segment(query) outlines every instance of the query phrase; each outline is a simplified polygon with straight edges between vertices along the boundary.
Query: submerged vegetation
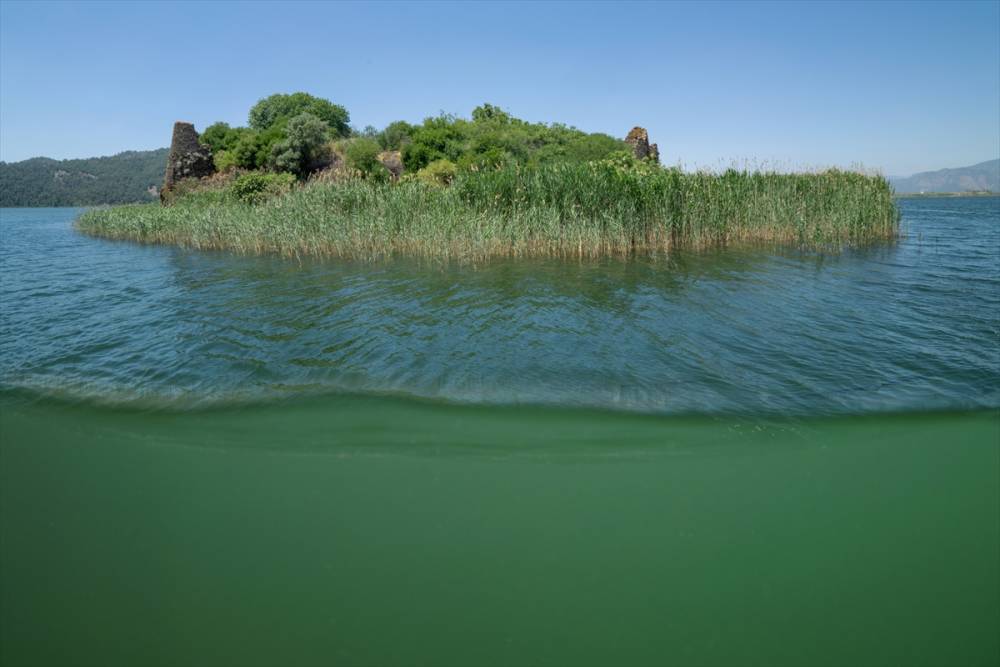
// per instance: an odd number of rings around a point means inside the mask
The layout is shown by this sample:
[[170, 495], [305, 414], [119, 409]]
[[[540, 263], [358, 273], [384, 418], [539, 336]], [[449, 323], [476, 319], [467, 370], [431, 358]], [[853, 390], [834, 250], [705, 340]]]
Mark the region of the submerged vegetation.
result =
[[559, 125], [532, 124], [514, 118], [491, 104], [476, 108], [470, 120], [446, 116], [426, 119], [421, 126], [395, 121], [382, 130], [350, 131], [343, 108], [304, 94], [267, 97], [251, 110], [249, 129], [212, 125], [200, 137], [212, 149], [219, 175], [177, 185], [166, 206], [137, 205], [87, 211], [77, 222], [83, 232], [111, 238], [253, 253], [370, 257], [401, 253], [472, 258], [506, 255], [586, 256], [659, 251], [678, 246], [698, 248], [735, 242], [773, 242], [815, 247], [844, 245], [895, 237], [899, 219], [888, 182], [883, 177], [836, 170], [804, 174], [739, 171], [688, 173], [660, 166], [655, 156], [637, 159], [624, 141]]

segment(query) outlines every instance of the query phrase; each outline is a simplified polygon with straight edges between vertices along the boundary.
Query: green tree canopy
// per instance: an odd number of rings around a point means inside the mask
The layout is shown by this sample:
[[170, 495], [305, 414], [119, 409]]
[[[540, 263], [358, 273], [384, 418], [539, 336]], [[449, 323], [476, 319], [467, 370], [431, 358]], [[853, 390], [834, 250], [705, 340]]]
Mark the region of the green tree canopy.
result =
[[205, 129], [199, 136], [199, 140], [210, 147], [214, 153], [225, 151], [231, 151], [236, 145], [244, 134], [248, 131], [247, 128], [231, 128], [228, 123], [222, 122], [216, 122]]
[[493, 121], [502, 124], [506, 124], [511, 122], [511, 116], [498, 107], [488, 103], [484, 104], [472, 110], [472, 118], [474, 122], [482, 122]]
[[249, 112], [250, 127], [234, 128], [220, 122], [207, 127], [200, 138], [213, 149], [218, 168], [268, 169], [293, 173], [300, 178], [330, 163], [332, 152], [326, 141], [343, 139], [337, 150], [346, 152], [347, 163], [368, 176], [381, 177], [385, 169], [377, 157], [379, 151], [400, 151], [403, 165], [408, 173], [416, 173], [434, 162], [445, 160], [459, 171], [493, 169], [506, 164], [532, 166], [553, 163], [576, 163], [600, 160], [629, 148], [622, 140], [602, 134], [590, 134], [563, 124], [532, 123], [515, 117], [497, 105], [485, 103], [472, 110], [470, 119], [443, 113], [415, 125], [399, 120], [380, 130], [370, 125], [354, 132], [348, 124], [349, 116], [343, 107], [305, 93], [272, 95], [259, 101]]
[[263, 131], [258, 131], [245, 128], [238, 128], [241, 132], [239, 138], [231, 150], [232, 159], [236, 165], [245, 169], [259, 169], [267, 166], [271, 156], [273, 146], [285, 138], [285, 132], [286, 120]]
[[[510, 163], [534, 165], [557, 162], [575, 163], [601, 159], [628, 147], [623, 141], [603, 134], [589, 134], [572, 127], [559, 124], [531, 123], [514, 117], [497, 106], [486, 103], [472, 110], [471, 120], [444, 115], [425, 119], [421, 125], [408, 127], [405, 141], [401, 141], [403, 162], [408, 172], [417, 172], [436, 160], [449, 160], [462, 169], [484, 169]], [[383, 145], [388, 143], [390, 125], [382, 134]]]
[[425, 167], [432, 162], [443, 159], [457, 161], [466, 149], [468, 134], [467, 129], [468, 121], [443, 114], [438, 116], [425, 119], [422, 125], [413, 128], [409, 142], [402, 149], [403, 162], [407, 170], [415, 172]]
[[252, 129], [263, 130], [270, 128], [284, 120], [288, 120], [303, 113], [308, 113], [324, 122], [335, 137], [347, 137], [351, 131], [349, 125], [350, 117], [346, 109], [325, 99], [315, 97], [302, 91], [290, 94], [275, 94], [260, 100], [249, 112], [249, 125]]
[[411, 124], [404, 121], [394, 121], [388, 125], [378, 136], [379, 143], [384, 150], [400, 150], [403, 144], [409, 141], [414, 128]]

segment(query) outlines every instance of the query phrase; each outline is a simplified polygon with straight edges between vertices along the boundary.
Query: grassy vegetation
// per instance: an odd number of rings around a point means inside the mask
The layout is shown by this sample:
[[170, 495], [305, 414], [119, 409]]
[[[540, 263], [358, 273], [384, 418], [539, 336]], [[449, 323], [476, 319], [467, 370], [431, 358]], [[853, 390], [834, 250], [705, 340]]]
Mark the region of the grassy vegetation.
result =
[[195, 192], [178, 198], [173, 206], [135, 205], [87, 211], [77, 222], [80, 231], [109, 238], [243, 252], [370, 258], [396, 254], [474, 258], [527, 255], [589, 256], [665, 250], [672, 247], [697, 248], [737, 242], [783, 243], [812, 247], [840, 246], [896, 237], [899, 219], [888, 182], [882, 177], [834, 170], [808, 174], [762, 173], [730, 170], [723, 174], [685, 173], [623, 156], [586, 163], [566, 163], [529, 167], [514, 165], [478, 170], [460, 170], [446, 187], [428, 179], [405, 178], [396, 184], [360, 178], [330, 181], [314, 180], [287, 189], [261, 184], [262, 196], [247, 196], [245, 183]]

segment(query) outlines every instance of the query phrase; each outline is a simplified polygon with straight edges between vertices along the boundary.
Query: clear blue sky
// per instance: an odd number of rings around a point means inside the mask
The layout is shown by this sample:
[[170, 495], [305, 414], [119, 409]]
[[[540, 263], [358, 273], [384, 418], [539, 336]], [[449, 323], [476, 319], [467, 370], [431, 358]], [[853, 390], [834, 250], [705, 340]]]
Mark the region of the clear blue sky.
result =
[[547, 4], [103, 3], [4, 2], [0, 3], [0, 160], [15, 161], [34, 156], [83, 157], [167, 146], [173, 120], [191, 120], [199, 129], [216, 120], [245, 125], [248, 107], [270, 93], [303, 90], [347, 106], [355, 126], [383, 126], [394, 119], [416, 121], [442, 110], [464, 115], [486, 100], [528, 120], [561, 122], [622, 137], [633, 125], [647, 126], [666, 163], [714, 168], [749, 159], [789, 168], [861, 165], [895, 175], [980, 162], [1000, 156], [1000, 2], [892, 3]]

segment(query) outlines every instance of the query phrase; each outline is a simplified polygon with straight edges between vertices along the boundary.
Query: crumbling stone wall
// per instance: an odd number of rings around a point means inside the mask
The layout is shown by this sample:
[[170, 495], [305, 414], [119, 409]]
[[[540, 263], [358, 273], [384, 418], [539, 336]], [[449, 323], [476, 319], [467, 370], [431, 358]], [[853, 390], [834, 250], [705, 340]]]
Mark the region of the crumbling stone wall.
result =
[[659, 163], [659, 153], [657, 144], [650, 144], [647, 130], [641, 127], [636, 126], [630, 131], [624, 141], [632, 147], [634, 156], [638, 159], [643, 159], [647, 158], [655, 162]]
[[177, 181], [186, 178], [199, 178], [212, 175], [216, 172], [210, 148], [198, 142], [198, 134], [191, 123], [181, 122], [174, 123], [171, 146], [168, 158], [163, 187], [160, 192], [161, 202], [166, 202], [170, 191]]

